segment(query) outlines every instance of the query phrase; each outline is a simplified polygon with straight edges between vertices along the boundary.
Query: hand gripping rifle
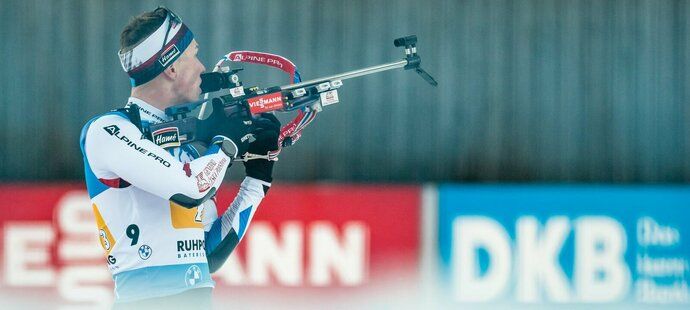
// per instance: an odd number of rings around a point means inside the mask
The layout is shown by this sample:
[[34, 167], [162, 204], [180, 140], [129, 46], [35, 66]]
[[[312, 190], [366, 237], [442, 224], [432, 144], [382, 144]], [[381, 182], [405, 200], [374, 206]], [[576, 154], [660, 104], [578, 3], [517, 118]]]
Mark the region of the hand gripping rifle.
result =
[[[280, 130], [279, 144], [281, 148], [295, 143], [300, 136], [302, 131], [324, 107], [339, 102], [338, 89], [343, 85], [342, 81], [348, 79], [400, 68], [407, 70], [415, 70], [425, 81], [434, 86], [439, 85], [429, 74], [420, 67], [421, 59], [416, 50], [417, 37], [413, 35], [393, 40], [396, 47], [404, 47], [406, 57], [402, 60], [306, 81], [302, 81], [294, 63], [281, 56], [264, 53], [247, 51], [233, 52], [224, 56], [214, 68], [214, 72], [202, 74], [201, 92], [207, 93], [229, 88], [229, 93], [212, 99], [214, 106], [222, 106], [226, 115], [230, 117], [238, 116], [248, 119], [257, 114], [276, 111], [286, 112], [299, 110], [298, 116]], [[189, 143], [195, 140], [196, 125], [199, 119], [187, 116], [201, 105], [200, 117], [204, 112], [208, 99], [208, 93], [204, 100], [170, 107], [164, 112], [174, 120], [167, 122], [149, 125], [148, 131], [144, 127], [144, 135], [161, 146], [178, 146], [182, 143]], [[293, 84], [263, 88], [243, 86], [237, 74], [242, 68], [230, 70], [228, 66], [223, 65], [229, 61], [257, 63], [278, 68], [290, 74]], [[266, 158], [266, 156], [250, 156], [255, 154], [247, 154], [242, 160], [257, 158]], [[268, 159], [277, 160], [278, 151], [268, 154]], [[168, 143], [176, 139], [179, 143]]]

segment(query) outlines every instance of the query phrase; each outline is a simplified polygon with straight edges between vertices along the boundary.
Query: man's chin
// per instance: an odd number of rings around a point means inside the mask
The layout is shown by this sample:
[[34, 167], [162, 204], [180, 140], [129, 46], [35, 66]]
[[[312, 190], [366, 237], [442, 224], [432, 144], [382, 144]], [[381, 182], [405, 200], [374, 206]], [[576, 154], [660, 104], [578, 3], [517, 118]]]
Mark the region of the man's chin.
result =
[[200, 92], [197, 92], [193, 95], [191, 95], [185, 99], [187, 99], [187, 102], [192, 102], [200, 100], [201, 93]]

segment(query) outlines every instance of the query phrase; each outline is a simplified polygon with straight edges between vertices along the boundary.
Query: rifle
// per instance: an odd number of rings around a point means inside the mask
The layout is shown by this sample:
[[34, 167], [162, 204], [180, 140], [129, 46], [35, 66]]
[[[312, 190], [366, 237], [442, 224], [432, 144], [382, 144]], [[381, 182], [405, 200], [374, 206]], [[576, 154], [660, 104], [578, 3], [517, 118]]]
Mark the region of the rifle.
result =
[[[425, 81], [434, 86], [439, 85], [427, 72], [420, 67], [421, 59], [416, 50], [417, 36], [411, 35], [394, 40], [394, 47], [404, 47], [406, 57], [398, 61], [369, 67], [288, 85], [263, 88], [243, 86], [237, 74], [244, 69], [240, 68], [231, 70], [227, 67], [219, 67], [220, 71], [202, 74], [202, 92], [207, 93], [223, 89], [229, 89], [229, 94], [220, 96], [212, 99], [214, 106], [222, 106], [226, 115], [230, 117], [239, 117], [250, 119], [252, 115], [268, 112], [279, 111], [285, 112], [299, 110], [303, 113], [316, 113], [322, 111], [322, 107], [338, 103], [338, 89], [343, 85], [342, 81], [348, 79], [400, 68], [407, 70], [415, 70]], [[202, 115], [209, 100], [201, 100], [166, 108], [165, 113], [172, 117], [172, 121], [150, 125], [148, 130], [144, 129], [144, 135], [159, 145], [170, 145], [169, 141], [176, 140], [180, 143], [189, 143], [195, 140], [196, 125], [199, 119], [187, 116], [200, 106]], [[290, 145], [297, 140], [288, 134], [284, 135], [285, 127], [281, 132], [281, 138], [289, 138], [281, 141], [281, 147]], [[172, 137], [176, 132], [178, 137]], [[296, 132], [293, 127], [292, 133]]]

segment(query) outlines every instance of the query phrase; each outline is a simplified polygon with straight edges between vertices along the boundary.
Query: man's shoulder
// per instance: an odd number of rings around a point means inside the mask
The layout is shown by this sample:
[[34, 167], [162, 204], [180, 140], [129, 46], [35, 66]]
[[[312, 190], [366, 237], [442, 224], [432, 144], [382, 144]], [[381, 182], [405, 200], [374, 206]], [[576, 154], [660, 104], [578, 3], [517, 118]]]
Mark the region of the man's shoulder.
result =
[[98, 130], [98, 128], [102, 128], [106, 132], [111, 135], [118, 133], [122, 129], [120, 128], [131, 126], [136, 127], [129, 120], [126, 114], [119, 111], [110, 111], [93, 117], [86, 122], [82, 129], [80, 137], [80, 142], [84, 143], [86, 138], [88, 134], [94, 130]]
[[125, 113], [116, 110], [112, 110], [105, 113], [100, 114], [93, 117], [86, 122], [85, 127], [86, 127], [92, 124], [100, 124], [106, 122], [129, 122], [129, 119]]

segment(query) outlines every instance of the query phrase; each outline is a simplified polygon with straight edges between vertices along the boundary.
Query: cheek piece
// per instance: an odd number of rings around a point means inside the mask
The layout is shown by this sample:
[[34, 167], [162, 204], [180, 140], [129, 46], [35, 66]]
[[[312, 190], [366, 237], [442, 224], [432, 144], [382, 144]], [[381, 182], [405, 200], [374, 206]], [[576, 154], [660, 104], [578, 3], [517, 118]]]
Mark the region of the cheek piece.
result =
[[181, 20], [172, 12], [168, 10], [168, 14], [165, 20], [158, 29], [143, 41], [130, 50], [120, 50], [118, 53], [123, 70], [129, 75], [132, 88], [141, 85], [153, 79], [161, 73], [183, 54], [194, 38], [193, 34]]

